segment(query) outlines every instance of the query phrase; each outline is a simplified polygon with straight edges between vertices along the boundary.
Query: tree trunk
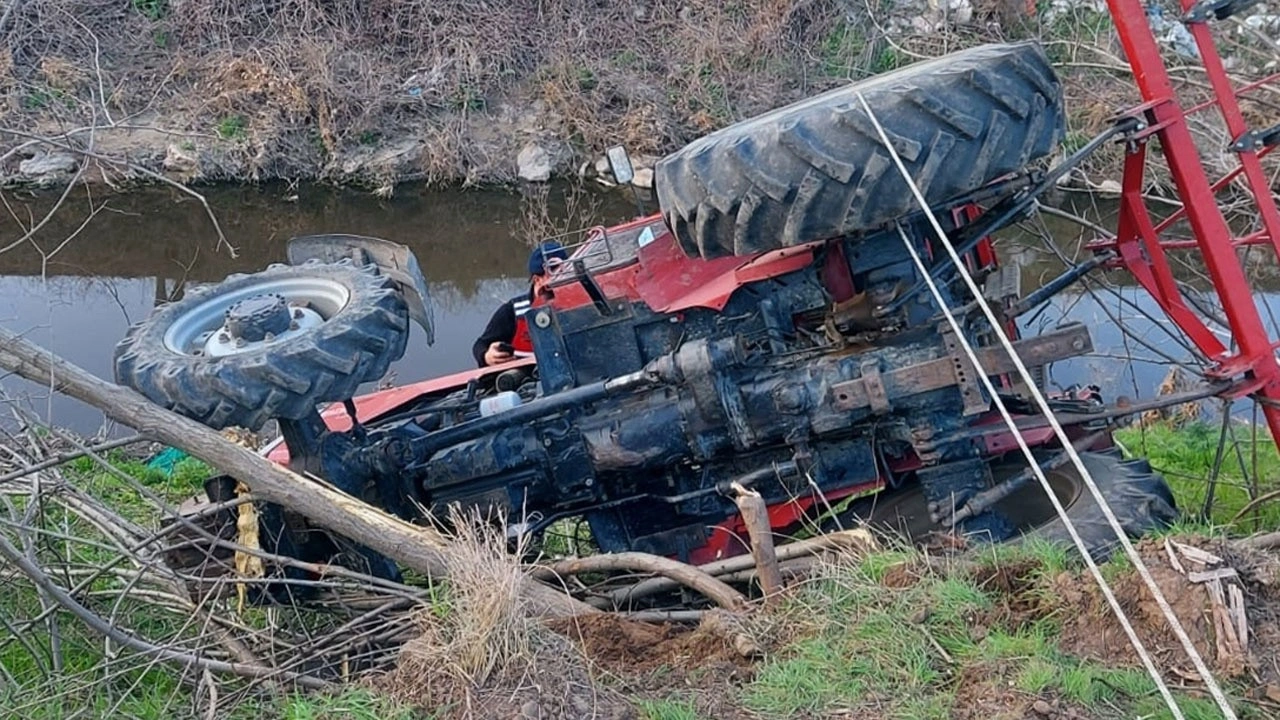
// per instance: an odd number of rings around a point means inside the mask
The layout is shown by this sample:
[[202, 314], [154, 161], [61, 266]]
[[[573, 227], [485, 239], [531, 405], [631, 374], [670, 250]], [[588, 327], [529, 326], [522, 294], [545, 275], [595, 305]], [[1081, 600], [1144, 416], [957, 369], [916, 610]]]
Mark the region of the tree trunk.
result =
[[[325, 484], [297, 474], [223, 438], [220, 434], [198, 423], [157, 406], [131, 390], [109, 383], [33, 344], [7, 329], [0, 328], [0, 367], [96, 407], [112, 419], [132, 427], [151, 438], [180, 449], [251, 486], [256, 497], [291, 508], [317, 524], [375, 550], [412, 569], [436, 577], [447, 577], [448, 542], [441, 535], [391, 516]], [[538, 582], [526, 580], [524, 592], [536, 614], [558, 616], [598, 611]]]

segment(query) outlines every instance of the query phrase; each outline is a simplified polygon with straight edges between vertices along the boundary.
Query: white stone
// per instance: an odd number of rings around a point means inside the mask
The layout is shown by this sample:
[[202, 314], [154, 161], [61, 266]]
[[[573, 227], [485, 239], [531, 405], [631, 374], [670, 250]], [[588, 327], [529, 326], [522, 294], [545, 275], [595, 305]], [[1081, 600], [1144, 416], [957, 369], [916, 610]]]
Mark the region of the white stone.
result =
[[654, 181], [654, 170], [651, 168], [640, 168], [635, 170], [634, 176], [632, 182], [634, 186], [644, 189], [652, 189]]
[[933, 23], [923, 15], [911, 17], [911, 25], [912, 29], [921, 34], [928, 34], [933, 32], [935, 28]]
[[633, 168], [637, 170], [644, 168], [654, 168], [661, 157], [659, 156], [644, 154], [640, 154], [631, 156]]
[[78, 157], [67, 152], [54, 151], [46, 153], [41, 153], [21, 161], [18, 168], [20, 174], [34, 180], [53, 180], [55, 175], [68, 174], [75, 172], [79, 165]]
[[553, 161], [551, 155], [544, 147], [536, 143], [528, 143], [522, 148], [517, 157], [518, 175], [522, 180], [533, 182], [546, 182], [550, 177], [553, 167]]

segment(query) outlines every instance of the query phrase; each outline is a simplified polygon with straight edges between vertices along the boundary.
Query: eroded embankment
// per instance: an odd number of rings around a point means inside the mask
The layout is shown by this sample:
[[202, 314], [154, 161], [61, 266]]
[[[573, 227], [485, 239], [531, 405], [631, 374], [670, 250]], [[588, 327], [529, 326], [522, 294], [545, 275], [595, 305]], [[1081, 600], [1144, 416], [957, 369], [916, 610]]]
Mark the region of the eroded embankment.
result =
[[[184, 181], [324, 180], [365, 184], [389, 192], [397, 182], [457, 183], [494, 182], [591, 171], [604, 147], [618, 142], [651, 159], [715, 128], [840, 84], [977, 43], [1035, 37], [1045, 42], [1063, 77], [1073, 128], [1065, 146], [1072, 149], [1136, 97], [1103, 4], [1090, 0], [1063, 0], [1029, 5], [1021, 0], [743, 0], [732, 3], [704, 0], [513, 2], [305, 0], [238, 1], [192, 0], [22, 0], [4, 5], [0, 35], [0, 184], [62, 184], [81, 176], [81, 159], [90, 154], [84, 175], [108, 180], [147, 179], [147, 171]], [[1223, 45], [1230, 67], [1244, 77], [1264, 73], [1273, 61], [1278, 18], [1260, 6]], [[1205, 85], [1176, 33], [1160, 25], [1189, 92], [1203, 94]], [[1084, 169], [1095, 182], [1110, 175], [1119, 157], [1114, 150]], [[1212, 136], [1218, 132], [1212, 122], [1199, 130]]]

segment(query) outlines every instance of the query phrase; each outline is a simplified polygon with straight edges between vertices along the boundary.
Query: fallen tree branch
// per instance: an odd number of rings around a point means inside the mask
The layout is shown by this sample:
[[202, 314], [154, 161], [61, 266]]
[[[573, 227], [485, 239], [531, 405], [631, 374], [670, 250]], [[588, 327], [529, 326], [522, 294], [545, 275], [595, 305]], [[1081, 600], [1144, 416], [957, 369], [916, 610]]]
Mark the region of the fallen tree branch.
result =
[[1233, 525], [1244, 517], [1248, 513], [1264, 503], [1280, 498], [1280, 490], [1273, 490], [1252, 499], [1241, 508], [1231, 519], [1228, 524]]
[[88, 450], [78, 450], [70, 452], [59, 453], [37, 463], [0, 476], [0, 485], [64, 463], [84, 456], [91, 452], [103, 452], [145, 441], [149, 438], [141, 435], [134, 435], [105, 442], [90, 446]]
[[0, 556], [18, 568], [40, 590], [87, 625], [92, 630], [111, 640], [141, 653], [155, 656], [163, 660], [179, 662], [187, 665], [220, 672], [227, 672], [254, 679], [283, 678], [309, 689], [317, 689], [329, 686], [326, 681], [311, 676], [260, 666], [214, 660], [149, 643], [119, 629], [75, 600], [62, 588], [55, 583], [32, 561], [8, 541], [5, 536], [0, 535]]
[[1277, 531], [1245, 538], [1239, 541], [1240, 544], [1253, 549], [1264, 550], [1269, 550], [1280, 549], [1280, 531]]
[[[777, 560], [784, 561], [828, 550], [870, 549], [875, 547], [875, 541], [867, 530], [853, 529], [828, 534], [780, 546], [776, 550]], [[657, 577], [614, 591], [598, 602], [609, 607], [621, 607], [629, 601], [649, 596], [676, 588], [680, 584], [666, 577]], [[750, 569], [754, 566], [754, 558], [748, 554], [698, 566], [697, 569], [713, 577], [717, 577]]]
[[[231, 442], [205, 426], [157, 406], [131, 390], [107, 382], [37, 346], [9, 330], [0, 328], [0, 367], [96, 407], [112, 419], [125, 424], [158, 441], [180, 449], [236, 478], [250, 478], [253, 492], [264, 499], [292, 509], [325, 528], [360, 543], [408, 567], [434, 577], [448, 577], [445, 556], [448, 552], [446, 539], [434, 531], [411, 524], [368, 505], [319, 480], [306, 478]], [[526, 579], [522, 589], [534, 613], [553, 616], [597, 611], [593, 608], [547, 586]]]
[[[817, 556], [802, 556], [778, 563], [777, 569], [783, 580], [794, 580], [811, 572], [819, 564], [820, 560]], [[758, 568], [752, 567], [747, 569], [715, 576], [725, 583], [744, 582], [756, 579], [758, 574]]]
[[562, 560], [550, 566], [534, 570], [534, 577], [559, 577], [591, 572], [618, 570], [645, 571], [661, 575], [673, 583], [672, 587], [683, 585], [697, 591], [726, 609], [735, 610], [744, 607], [747, 603], [746, 597], [728, 585], [694, 566], [647, 553], [633, 552], [623, 552]]

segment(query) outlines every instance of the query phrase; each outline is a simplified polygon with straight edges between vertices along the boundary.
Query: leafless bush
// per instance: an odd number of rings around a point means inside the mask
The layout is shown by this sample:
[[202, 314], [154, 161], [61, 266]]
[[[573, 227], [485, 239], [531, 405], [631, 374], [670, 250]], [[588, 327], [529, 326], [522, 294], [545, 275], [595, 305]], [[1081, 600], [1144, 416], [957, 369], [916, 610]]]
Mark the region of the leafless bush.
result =
[[521, 198], [521, 212], [513, 230], [514, 235], [532, 247], [546, 239], [559, 238], [592, 226], [600, 216], [601, 199], [598, 193], [590, 192], [580, 184], [574, 183], [561, 186], [538, 185], [525, 190]]
[[[925, 7], [886, 0], [751, 0], [727, 5], [709, 0], [655, 0], [644, 3], [423, 0], [235, 0], [134, 0], [107, 4], [90, 0], [27, 0], [17, 3], [0, 49], [0, 107], [27, 128], [158, 117], [189, 136], [222, 137], [251, 172], [269, 176], [347, 176], [341, 157], [401, 136], [419, 139], [418, 156], [395, 172], [433, 182], [506, 178], [511, 155], [526, 134], [553, 134], [591, 155], [618, 141], [641, 153], [662, 153], [720, 126], [847, 81], [983, 42], [1039, 36], [1063, 70], [1075, 134], [1087, 135], [1137, 98], [1108, 18], [1086, 4], [1029, 17], [1021, 0], [975, 1], [970, 18], [933, 15]], [[1228, 23], [1218, 35], [1241, 83], [1263, 75], [1275, 51], [1252, 29]], [[1171, 55], [1174, 76], [1189, 106], [1204, 98], [1206, 85], [1197, 64]], [[1085, 168], [1089, 174], [1115, 175], [1119, 151], [1109, 147]], [[1272, 117], [1278, 99], [1273, 92], [1246, 105], [1246, 114]], [[1211, 121], [1198, 130], [1214, 142], [1220, 134]]]
[[[194, 493], [199, 468], [169, 477], [142, 467], [138, 437], [87, 442], [19, 415], [0, 434], [0, 583], [0, 696], [9, 712], [37, 714], [54, 705], [115, 707], [139, 700], [138, 684], [158, 683], [168, 702], [200, 704], [163, 713], [169, 716], [215, 716], [247, 698], [287, 687], [318, 688], [375, 674], [393, 665], [400, 646], [416, 632], [406, 618], [432, 601], [427, 591], [331, 567], [307, 580], [236, 575], [232, 558], [234, 550], [272, 566], [295, 562], [243, 545], [245, 534], [213, 534], [191, 514], [185, 523], [173, 523], [182, 494]], [[261, 596], [271, 582], [278, 590], [285, 581], [295, 591], [306, 590], [313, 603], [262, 608], [243, 604], [244, 596]], [[147, 675], [158, 664], [180, 669], [176, 675]], [[173, 558], [205, 553], [203, 561], [186, 566]], [[221, 508], [224, 513], [248, 506], [231, 502]]]

